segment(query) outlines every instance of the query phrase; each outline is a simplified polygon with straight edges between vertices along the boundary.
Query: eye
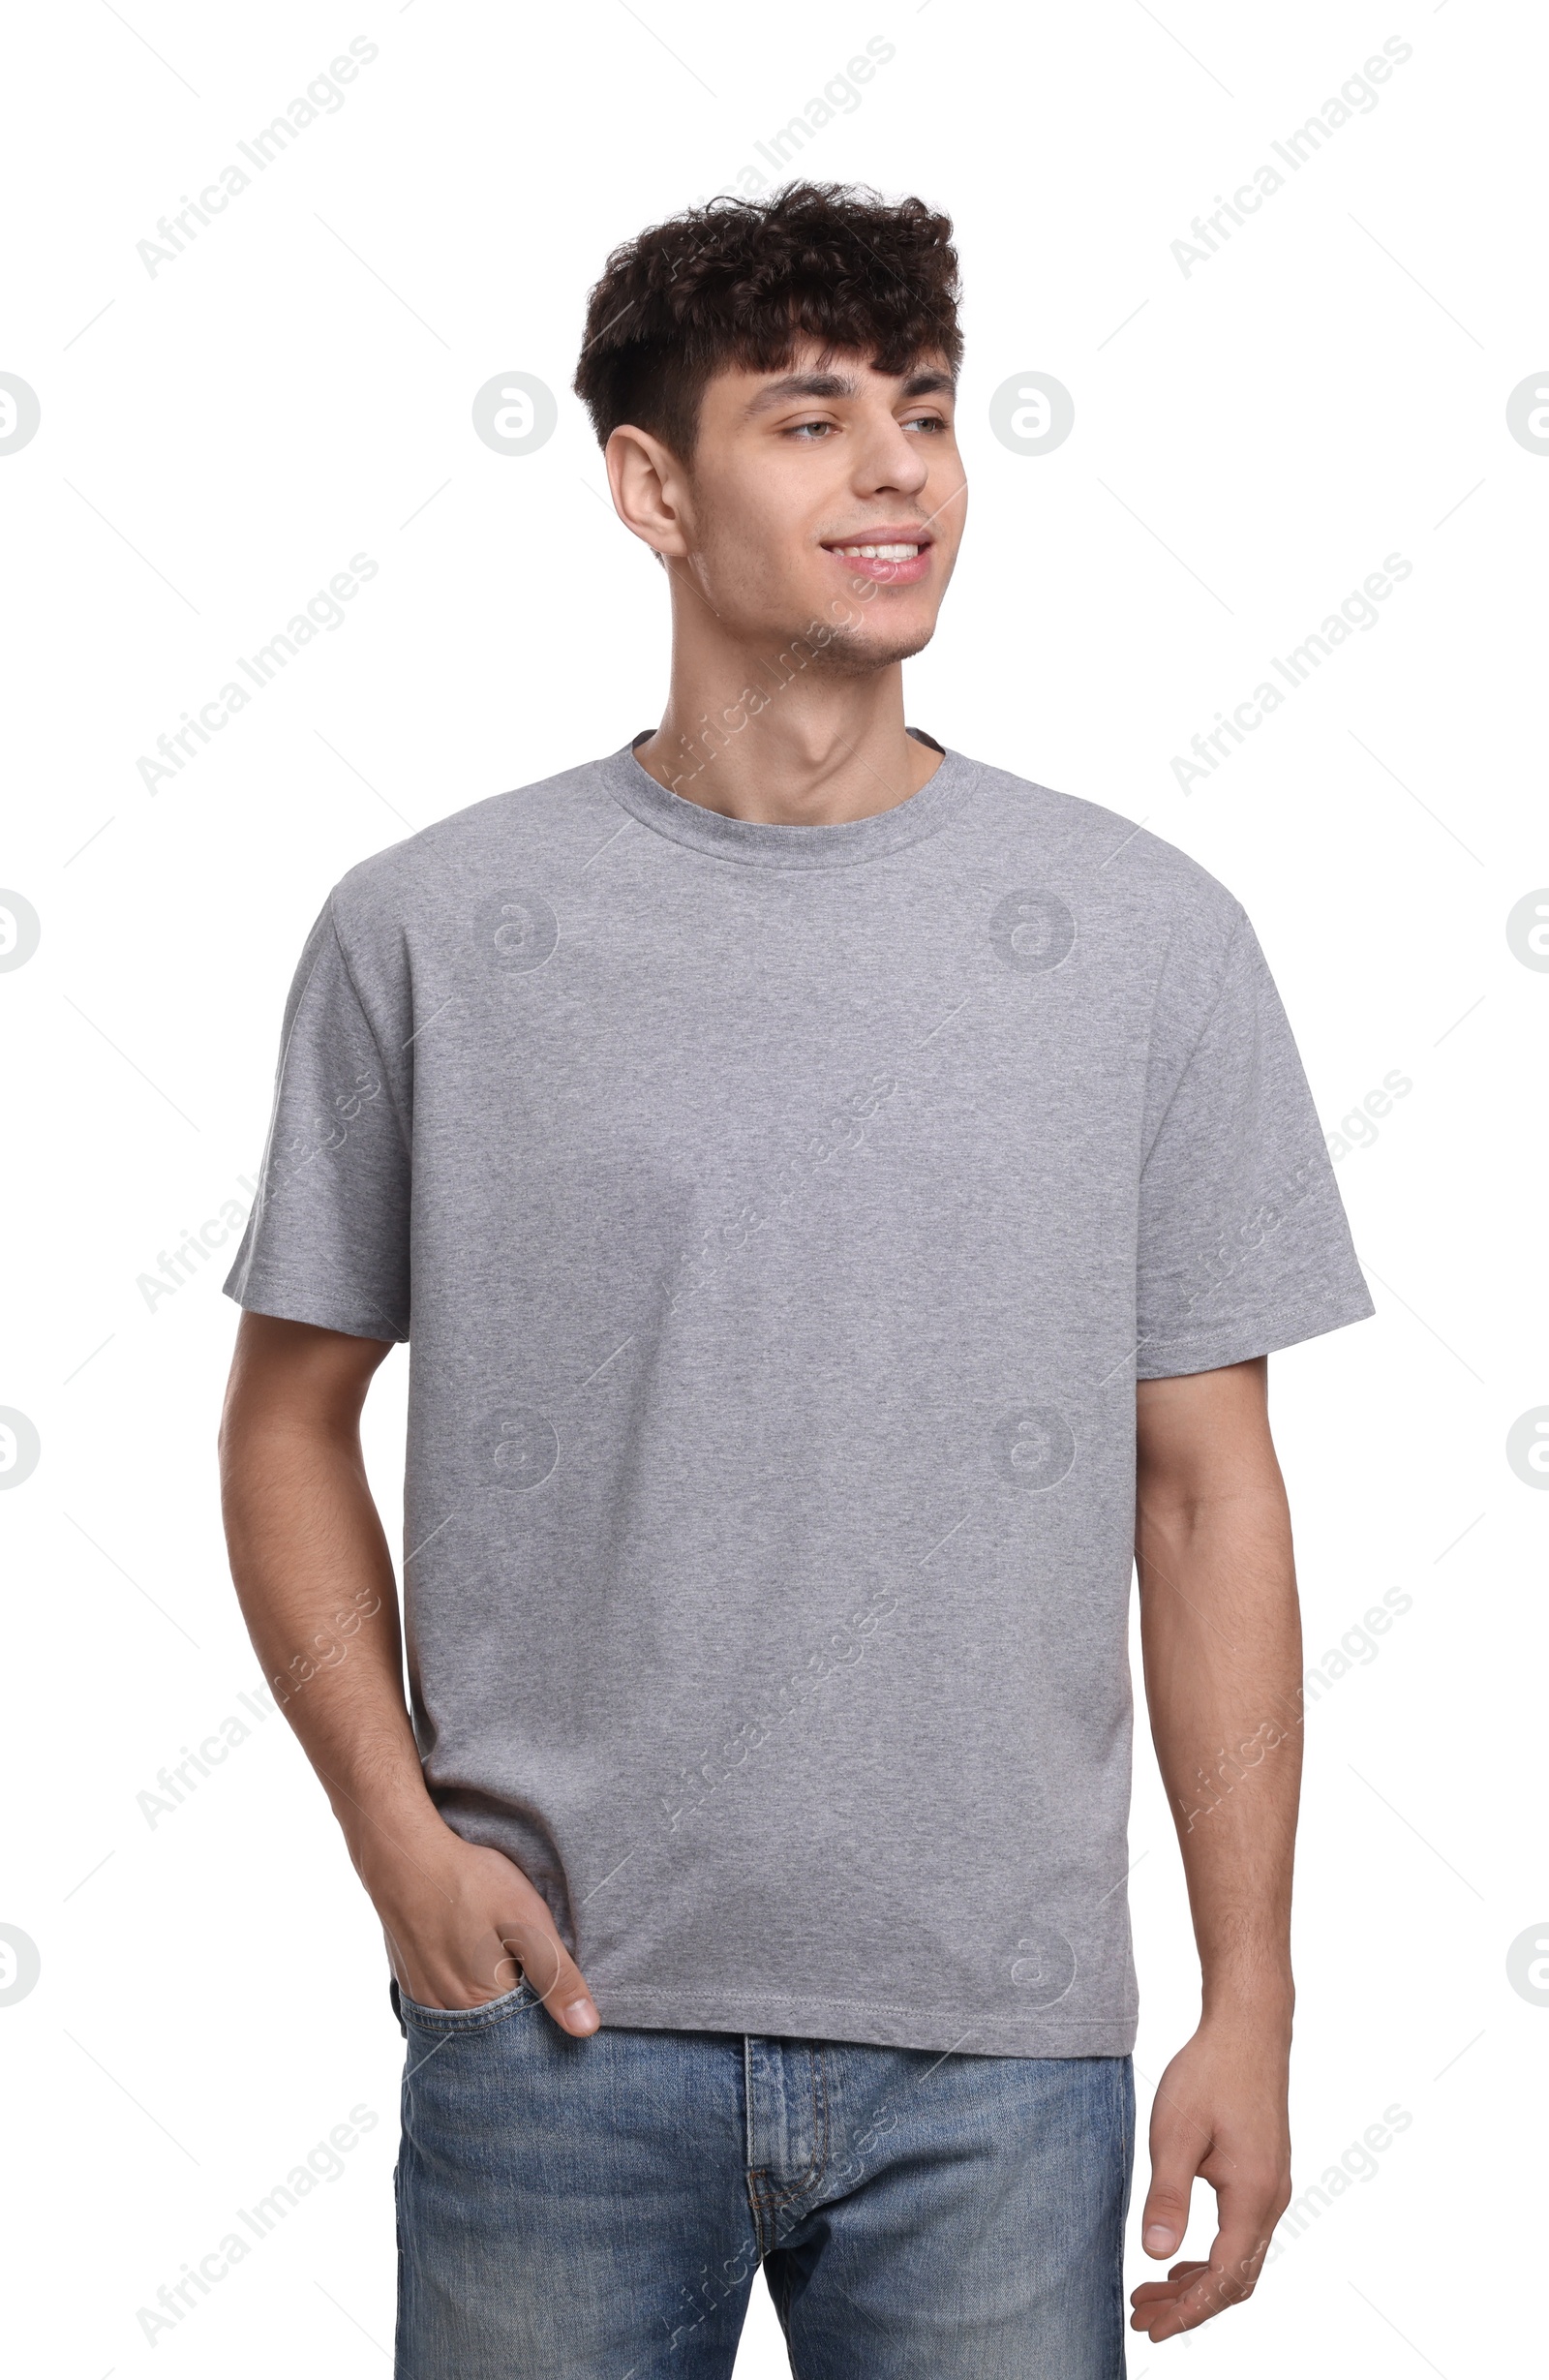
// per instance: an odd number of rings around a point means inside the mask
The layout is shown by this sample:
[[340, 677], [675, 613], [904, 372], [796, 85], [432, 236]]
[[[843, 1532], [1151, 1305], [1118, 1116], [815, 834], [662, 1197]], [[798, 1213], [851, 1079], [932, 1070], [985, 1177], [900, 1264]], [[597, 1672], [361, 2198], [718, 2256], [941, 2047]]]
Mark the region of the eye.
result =
[[941, 416], [927, 414], [924, 415], [907, 417], [900, 426], [907, 428], [922, 429], [933, 432], [945, 432], [948, 426], [946, 422]]
[[822, 420], [817, 420], [791, 425], [784, 434], [792, 438], [805, 441], [810, 437], [814, 442], [836, 427], [833, 422]]

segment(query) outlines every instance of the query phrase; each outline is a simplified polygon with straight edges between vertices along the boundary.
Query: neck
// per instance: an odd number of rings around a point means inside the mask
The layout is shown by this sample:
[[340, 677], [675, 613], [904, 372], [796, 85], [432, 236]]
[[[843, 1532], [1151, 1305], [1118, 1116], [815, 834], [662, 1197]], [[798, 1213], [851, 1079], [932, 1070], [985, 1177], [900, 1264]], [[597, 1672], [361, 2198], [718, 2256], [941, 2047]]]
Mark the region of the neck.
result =
[[911, 798], [933, 774], [942, 756], [905, 732], [901, 663], [894, 662], [866, 674], [841, 676], [826, 671], [821, 649], [810, 639], [797, 638], [775, 655], [739, 651], [709, 656], [676, 651], [667, 704], [657, 732], [636, 748], [635, 758], [659, 783], [709, 809], [754, 824], [835, 825], [887, 810]]

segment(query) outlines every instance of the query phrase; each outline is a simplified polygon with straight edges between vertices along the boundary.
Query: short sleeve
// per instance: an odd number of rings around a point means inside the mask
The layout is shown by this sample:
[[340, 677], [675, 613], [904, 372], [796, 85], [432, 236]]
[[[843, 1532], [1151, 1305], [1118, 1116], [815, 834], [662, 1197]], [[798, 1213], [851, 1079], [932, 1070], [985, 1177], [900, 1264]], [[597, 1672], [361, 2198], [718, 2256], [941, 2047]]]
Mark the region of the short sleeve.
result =
[[253, 1311], [368, 1337], [402, 1340], [410, 1335], [410, 1154], [390, 1071], [351, 978], [329, 900], [307, 939], [287, 1003], [270, 1127], [258, 1192], [224, 1292]]
[[1214, 1002], [1172, 1088], [1144, 1156], [1139, 1194], [1137, 1297], [1137, 1377], [1155, 1378], [1202, 1371], [1266, 1354], [1372, 1315], [1376, 1311], [1358, 1263], [1318, 1115], [1283, 1006], [1250, 921], [1239, 909]]

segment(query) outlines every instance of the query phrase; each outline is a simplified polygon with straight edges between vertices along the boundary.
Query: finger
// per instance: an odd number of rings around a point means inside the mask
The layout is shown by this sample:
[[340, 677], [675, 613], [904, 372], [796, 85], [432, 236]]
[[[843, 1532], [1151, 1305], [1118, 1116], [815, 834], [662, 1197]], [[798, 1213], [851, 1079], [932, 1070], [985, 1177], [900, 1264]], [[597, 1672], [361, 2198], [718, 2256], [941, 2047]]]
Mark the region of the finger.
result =
[[1171, 2267], [1166, 2279], [1139, 2285], [1131, 2294], [1132, 2304], [1174, 2302], [1197, 2274], [1209, 2269], [1203, 2260], [1192, 2260]]
[[575, 2037], [585, 2037], [598, 2029], [600, 2019], [579, 1968], [554, 1931], [532, 1922], [515, 1921], [500, 1929], [502, 1945], [518, 1960], [524, 1974], [558, 2026]]
[[1132, 2315], [1131, 2326], [1136, 2331], [1150, 2331], [1164, 2313], [1176, 2306], [1189, 2288], [1194, 2277], [1206, 2268], [1198, 2263], [1193, 2262], [1174, 2268], [1168, 2280], [1141, 2285], [1131, 2293]]
[[1211, 2268], [1168, 2304], [1138, 2310], [1134, 2318], [1135, 2328], [1146, 2330], [1154, 2344], [1198, 2328], [1237, 2301], [1235, 2296], [1220, 2294], [1217, 2284], [1225, 2277]]
[[1158, 2307], [1149, 2327], [1153, 2343], [1194, 2328], [1250, 2296], [1266, 2253], [1273, 2225], [1271, 2203], [1241, 2206], [1229, 2203], [1246, 2196], [1240, 2189], [1219, 2191], [1222, 2220], [1206, 2264], [1194, 2270], [1183, 2290], [1169, 2307]]
[[1208, 2134], [1172, 2103], [1164, 2105], [1160, 2096], [1153, 2110], [1151, 2132], [1152, 2178], [1141, 2218], [1141, 2245], [1147, 2255], [1160, 2259], [1175, 2253], [1182, 2243], [1188, 2225], [1193, 2183], [1201, 2158], [1208, 2150]]

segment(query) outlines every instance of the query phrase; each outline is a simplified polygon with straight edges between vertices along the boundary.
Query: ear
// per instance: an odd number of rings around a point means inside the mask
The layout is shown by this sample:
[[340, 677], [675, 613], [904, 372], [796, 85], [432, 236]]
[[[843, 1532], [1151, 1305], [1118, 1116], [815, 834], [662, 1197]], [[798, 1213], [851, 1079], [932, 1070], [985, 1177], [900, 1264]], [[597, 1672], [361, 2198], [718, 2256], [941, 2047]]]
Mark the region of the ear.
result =
[[621, 425], [612, 432], [603, 453], [615, 509], [626, 528], [652, 547], [662, 561], [685, 559], [690, 549], [686, 531], [690, 525], [687, 479], [683, 467], [669, 447], [652, 434], [632, 425]]

